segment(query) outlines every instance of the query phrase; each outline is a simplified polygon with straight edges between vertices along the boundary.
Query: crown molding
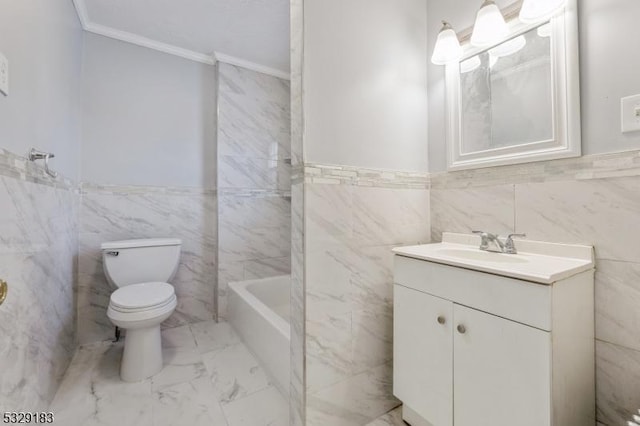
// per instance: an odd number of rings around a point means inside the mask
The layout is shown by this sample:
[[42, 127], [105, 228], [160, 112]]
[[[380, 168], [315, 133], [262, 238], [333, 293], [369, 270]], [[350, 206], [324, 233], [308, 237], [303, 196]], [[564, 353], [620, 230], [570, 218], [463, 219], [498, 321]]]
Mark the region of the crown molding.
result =
[[288, 72], [269, 67], [249, 61], [229, 55], [218, 52], [216, 51], [214, 55], [217, 61], [232, 65], [238, 66], [244, 68], [261, 73], [273, 76], [279, 78], [283, 79], [290, 80], [290, 73]]
[[88, 22], [88, 14], [84, 0], [72, 0], [82, 28], [85, 29]]
[[84, 29], [88, 32], [104, 36], [162, 52], [194, 61], [210, 65], [215, 65], [215, 60], [213, 56], [204, 54], [154, 40], [128, 32], [114, 29], [113, 28], [89, 22]]
[[137, 45], [205, 64], [212, 65], [217, 61], [245, 68], [254, 71], [284, 79], [290, 80], [290, 76], [288, 72], [276, 69], [249, 61], [219, 52], [209, 55], [161, 42], [128, 32], [91, 22], [88, 15], [85, 0], [72, 0], [82, 27], [85, 31]]

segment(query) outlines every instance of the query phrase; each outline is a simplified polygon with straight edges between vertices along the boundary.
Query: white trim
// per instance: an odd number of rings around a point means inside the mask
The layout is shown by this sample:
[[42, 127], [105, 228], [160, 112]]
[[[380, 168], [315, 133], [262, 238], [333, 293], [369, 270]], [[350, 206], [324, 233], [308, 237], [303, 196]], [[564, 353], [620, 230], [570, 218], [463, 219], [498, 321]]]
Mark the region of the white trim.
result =
[[144, 37], [124, 31], [118, 30], [105, 26], [89, 22], [85, 27], [85, 31], [115, 39], [148, 48], [194, 61], [211, 65], [215, 64], [215, 60], [212, 56], [203, 54], [168, 44], [160, 42]]
[[86, 7], [85, 0], [72, 0], [82, 27], [85, 31], [137, 45], [190, 60], [210, 65], [214, 65], [216, 60], [225, 63], [242, 67], [254, 71], [284, 79], [290, 80], [290, 73], [282, 70], [276, 69], [222, 53], [216, 52], [212, 55], [208, 55], [151, 39], [130, 32], [114, 29], [114, 28], [91, 22]]
[[[459, 63], [451, 64], [446, 66], [447, 164], [450, 171], [523, 163], [561, 158], [579, 157], [581, 153], [579, 80], [576, 0], [569, 0], [564, 12], [550, 19], [552, 27], [551, 48], [551, 64], [553, 99], [552, 105], [553, 123], [553, 135], [551, 139], [469, 153], [462, 153], [461, 93], [460, 84]], [[511, 30], [508, 38], [519, 36], [544, 23], [522, 24], [515, 18], [511, 23]], [[467, 45], [462, 60], [483, 52], [486, 48], [481, 49]]]
[[86, 26], [88, 22], [88, 14], [84, 0], [72, 0], [74, 5], [80, 22], [83, 29], [86, 29]]
[[259, 64], [239, 58], [219, 52], [215, 52], [215, 57], [217, 61], [232, 65], [238, 66], [244, 68], [283, 79], [290, 80], [290, 73], [285, 71], [280, 70]]

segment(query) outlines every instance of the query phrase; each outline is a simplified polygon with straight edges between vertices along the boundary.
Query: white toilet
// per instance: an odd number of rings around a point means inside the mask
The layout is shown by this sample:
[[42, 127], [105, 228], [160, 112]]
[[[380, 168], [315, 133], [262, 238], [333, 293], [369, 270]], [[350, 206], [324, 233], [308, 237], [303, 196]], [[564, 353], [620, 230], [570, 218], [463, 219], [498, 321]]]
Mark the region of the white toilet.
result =
[[173, 286], [167, 283], [175, 276], [179, 262], [181, 246], [181, 240], [164, 238], [119, 241], [103, 243], [101, 247], [105, 274], [108, 281], [116, 290], [111, 295], [107, 315], [113, 324], [125, 330], [126, 334], [120, 372], [122, 380], [129, 382], [139, 381], [154, 375], [163, 369], [160, 324], [174, 312], [177, 302]]

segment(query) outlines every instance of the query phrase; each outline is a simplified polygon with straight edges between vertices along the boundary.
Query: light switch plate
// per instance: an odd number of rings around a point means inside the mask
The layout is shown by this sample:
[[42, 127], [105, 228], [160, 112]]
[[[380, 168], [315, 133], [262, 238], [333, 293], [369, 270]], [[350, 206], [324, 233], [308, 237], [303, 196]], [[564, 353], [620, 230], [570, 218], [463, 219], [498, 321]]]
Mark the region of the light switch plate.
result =
[[621, 103], [622, 131], [623, 133], [636, 131], [640, 131], [640, 95], [636, 95], [622, 98]]
[[7, 58], [0, 52], [0, 92], [6, 96], [8, 96], [9, 92], [9, 66]]

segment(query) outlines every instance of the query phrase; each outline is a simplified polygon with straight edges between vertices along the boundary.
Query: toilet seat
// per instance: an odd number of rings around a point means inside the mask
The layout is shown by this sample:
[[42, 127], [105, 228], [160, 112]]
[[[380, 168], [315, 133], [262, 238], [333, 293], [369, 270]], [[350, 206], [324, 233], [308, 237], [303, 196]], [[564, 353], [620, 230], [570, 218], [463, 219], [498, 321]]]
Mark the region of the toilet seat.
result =
[[173, 303], [176, 299], [174, 287], [169, 284], [162, 282], [149, 282], [145, 283], [134, 284], [122, 287], [111, 294], [110, 301], [110, 308], [121, 313], [132, 313], [148, 311], [157, 309]]

